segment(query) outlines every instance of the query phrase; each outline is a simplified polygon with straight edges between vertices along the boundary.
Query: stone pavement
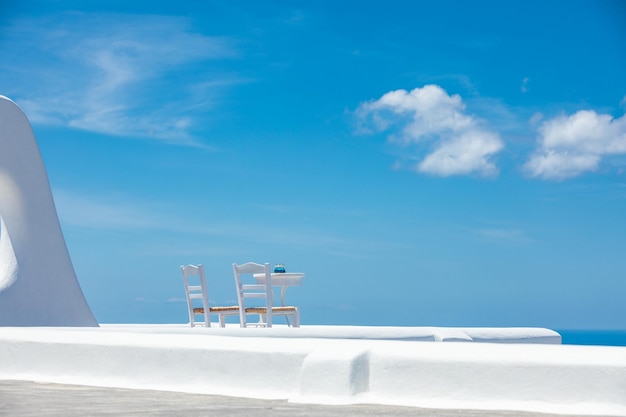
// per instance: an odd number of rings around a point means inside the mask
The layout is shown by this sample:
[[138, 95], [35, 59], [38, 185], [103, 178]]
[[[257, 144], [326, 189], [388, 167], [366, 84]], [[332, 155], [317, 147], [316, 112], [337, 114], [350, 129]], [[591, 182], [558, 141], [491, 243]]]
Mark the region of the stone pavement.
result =
[[0, 417], [68, 417], [115, 416], [134, 417], [175, 416], [264, 417], [318, 417], [327, 416], [360, 417], [369, 416], [392, 417], [414, 416], [423, 417], [539, 417], [550, 415], [534, 413], [501, 411], [435, 410], [406, 407], [371, 405], [346, 405], [342, 406], [297, 404], [279, 400], [263, 400], [157, 391], [91, 387], [20, 381], [1, 380], [0, 385]]

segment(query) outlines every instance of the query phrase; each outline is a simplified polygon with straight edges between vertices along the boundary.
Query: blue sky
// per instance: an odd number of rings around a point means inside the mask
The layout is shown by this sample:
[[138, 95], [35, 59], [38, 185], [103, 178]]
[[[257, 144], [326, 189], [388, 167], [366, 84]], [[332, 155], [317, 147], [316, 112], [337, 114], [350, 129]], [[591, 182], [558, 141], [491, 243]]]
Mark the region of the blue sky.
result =
[[211, 300], [218, 305], [235, 301], [231, 263], [248, 261], [284, 263], [288, 271], [306, 271], [305, 285], [288, 291], [287, 300], [302, 307], [302, 324], [353, 324], [439, 326], [541, 326], [555, 328], [626, 328], [626, 26], [626, 3], [618, 1], [442, 1], [330, 2], [275, 1], [87, 2], [4, 1], [0, 7], [0, 93], [20, 104], [32, 123], [45, 162], [68, 247], [85, 295], [100, 323], [187, 321], [179, 264], [203, 263], [209, 276]]

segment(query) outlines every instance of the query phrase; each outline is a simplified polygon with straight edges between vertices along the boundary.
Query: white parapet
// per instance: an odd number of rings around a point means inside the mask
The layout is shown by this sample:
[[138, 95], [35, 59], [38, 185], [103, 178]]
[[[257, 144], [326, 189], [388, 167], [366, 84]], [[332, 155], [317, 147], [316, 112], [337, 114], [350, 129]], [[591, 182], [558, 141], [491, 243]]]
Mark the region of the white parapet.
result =
[[240, 337], [301, 338], [391, 340], [405, 341], [468, 342], [554, 344], [561, 344], [561, 335], [552, 329], [533, 327], [482, 328], [475, 327], [471, 328], [398, 326], [305, 325], [299, 328], [293, 328], [277, 325], [271, 328], [250, 328], [242, 332], [238, 324], [227, 324], [227, 328], [220, 328], [217, 323], [213, 323], [212, 327], [191, 329], [187, 326], [176, 324], [153, 324], [149, 325], [137, 324], [102, 324], [102, 331], [126, 331], [136, 333], [167, 333], [178, 334], [186, 332], [193, 334], [201, 333], [224, 336]]
[[[104, 326], [100, 328], [0, 328], [0, 379], [41, 381], [84, 385], [161, 390], [330, 404], [372, 403], [443, 409], [512, 410], [581, 415], [626, 415], [626, 348], [551, 344], [506, 343], [437, 343], [404, 339], [388, 340], [367, 338], [275, 337], [264, 336], [252, 329], [209, 329], [138, 326]], [[301, 329], [283, 329], [297, 334]], [[488, 334], [490, 329], [482, 329], [482, 335]]]

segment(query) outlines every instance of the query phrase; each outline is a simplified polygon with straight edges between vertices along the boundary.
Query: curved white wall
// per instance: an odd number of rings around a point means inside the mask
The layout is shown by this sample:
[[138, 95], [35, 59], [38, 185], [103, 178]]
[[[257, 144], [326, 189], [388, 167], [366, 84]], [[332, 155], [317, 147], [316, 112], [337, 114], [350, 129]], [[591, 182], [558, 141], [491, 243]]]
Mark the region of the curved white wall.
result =
[[44, 165], [31, 127], [25, 115], [16, 104], [4, 96], [0, 96], [0, 220], [2, 224], [0, 231], [0, 326], [98, 326], [97, 322], [86, 301], [77, 280], [62, 233]]

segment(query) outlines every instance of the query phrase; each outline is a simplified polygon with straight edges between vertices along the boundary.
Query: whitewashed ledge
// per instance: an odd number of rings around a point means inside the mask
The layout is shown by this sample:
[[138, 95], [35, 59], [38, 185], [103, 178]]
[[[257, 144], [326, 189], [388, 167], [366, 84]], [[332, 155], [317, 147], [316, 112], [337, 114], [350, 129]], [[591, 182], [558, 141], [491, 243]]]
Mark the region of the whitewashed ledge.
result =
[[[193, 328], [178, 325], [104, 325], [99, 328], [28, 328], [0, 327], [0, 380], [21, 380], [138, 389], [149, 389], [269, 399], [286, 399], [293, 402], [332, 404], [371, 403], [446, 409], [511, 410], [578, 415], [626, 416], [626, 347], [562, 346], [548, 329], [397, 328], [334, 326], [304, 326], [297, 330], [280, 326], [271, 329]], [[465, 339], [464, 335], [474, 341], [502, 343], [428, 343], [424, 341]], [[538, 343], [511, 343], [514, 339], [523, 342], [535, 339]]]
[[217, 323], [213, 323], [211, 328], [196, 327], [192, 328], [178, 324], [162, 325], [139, 325], [135, 324], [119, 325], [100, 324], [104, 330], [127, 331], [146, 333], [177, 333], [186, 332], [238, 337], [261, 337], [355, 339], [388, 340], [447, 342], [475, 342], [561, 344], [561, 336], [553, 330], [542, 328], [466, 328], [432, 327], [386, 326], [345, 326], [309, 325], [298, 328], [276, 325], [270, 329], [260, 328], [241, 329], [237, 324], [228, 324], [226, 328], [219, 328]]

